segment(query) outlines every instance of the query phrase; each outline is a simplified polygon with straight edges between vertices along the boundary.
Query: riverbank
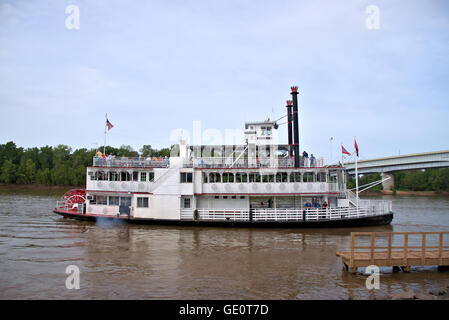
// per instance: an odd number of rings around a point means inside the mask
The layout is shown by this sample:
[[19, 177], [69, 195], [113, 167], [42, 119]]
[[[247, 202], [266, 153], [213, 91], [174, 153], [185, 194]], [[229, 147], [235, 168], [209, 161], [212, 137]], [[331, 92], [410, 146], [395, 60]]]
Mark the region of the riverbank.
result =
[[27, 194], [44, 195], [61, 196], [65, 194], [68, 190], [73, 189], [79, 188], [81, 187], [71, 186], [48, 185], [40, 184], [31, 184], [27, 185], [17, 184], [8, 184], [0, 183], [0, 193], [5, 194]]
[[[445, 300], [449, 300], [449, 285], [442, 287], [438, 290], [432, 290], [424, 292], [417, 291], [413, 290], [406, 290], [400, 293], [394, 294], [383, 298], [380, 300]], [[379, 300], [381, 299], [377, 299], [375, 300]]]
[[391, 190], [379, 190], [377, 191], [366, 191], [360, 194], [362, 196], [375, 196], [386, 195], [407, 196], [449, 196], [449, 191], [406, 191], [396, 190], [395, 192]]

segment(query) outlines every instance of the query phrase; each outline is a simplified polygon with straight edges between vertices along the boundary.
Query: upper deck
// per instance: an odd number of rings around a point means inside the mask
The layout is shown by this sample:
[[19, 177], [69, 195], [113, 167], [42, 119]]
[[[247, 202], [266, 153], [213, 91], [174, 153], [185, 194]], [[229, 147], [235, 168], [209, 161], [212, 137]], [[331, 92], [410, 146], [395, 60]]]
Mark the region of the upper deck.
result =
[[108, 157], [104, 158], [98, 157], [93, 157], [93, 166], [96, 167], [126, 168], [165, 168], [169, 167], [169, 158], [157, 159], [153, 158], [139, 157]]
[[[203, 168], [207, 169], [214, 168], [220, 169], [245, 168], [257, 169], [258, 168], [294, 168], [294, 159], [290, 158], [278, 157], [266, 158], [262, 159], [254, 158], [237, 159], [218, 157], [203, 157], [201, 158], [197, 158], [183, 159], [182, 164], [182, 168]], [[170, 158], [157, 158], [159, 159], [140, 157], [105, 157], [107, 158], [93, 157], [93, 167], [126, 168], [166, 168], [170, 167]], [[315, 168], [324, 167], [324, 162], [322, 158], [313, 160], [306, 158], [300, 160], [300, 168]]]

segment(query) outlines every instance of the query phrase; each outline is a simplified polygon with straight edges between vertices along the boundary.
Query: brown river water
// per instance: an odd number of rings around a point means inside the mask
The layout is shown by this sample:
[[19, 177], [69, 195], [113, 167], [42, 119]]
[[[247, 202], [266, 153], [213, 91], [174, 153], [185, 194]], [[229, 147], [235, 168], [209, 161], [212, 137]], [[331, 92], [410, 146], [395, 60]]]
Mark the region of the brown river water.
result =
[[[108, 222], [84, 222], [62, 218], [52, 212], [57, 196], [11, 193], [0, 193], [0, 299], [349, 299], [379, 299], [406, 290], [429, 291], [449, 284], [449, 272], [437, 271], [437, 267], [414, 267], [410, 273], [393, 273], [390, 268], [381, 268], [380, 289], [370, 291], [364, 286], [367, 276], [362, 269], [356, 276], [345, 272], [336, 251], [346, 251], [349, 247], [350, 231], [449, 231], [449, 197], [382, 197], [393, 200], [394, 222], [389, 226], [329, 229], [184, 227], [119, 224]], [[66, 268], [70, 265], [76, 265], [80, 271], [80, 289], [66, 289]]]

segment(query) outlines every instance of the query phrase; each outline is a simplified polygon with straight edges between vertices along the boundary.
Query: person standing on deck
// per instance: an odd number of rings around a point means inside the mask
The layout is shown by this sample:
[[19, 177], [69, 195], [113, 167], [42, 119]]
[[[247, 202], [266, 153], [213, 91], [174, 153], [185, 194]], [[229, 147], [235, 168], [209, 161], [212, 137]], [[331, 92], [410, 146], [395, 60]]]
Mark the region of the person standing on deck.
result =
[[311, 209], [312, 206], [309, 200], [307, 200], [305, 204], [305, 209]]
[[316, 159], [313, 154], [311, 154], [310, 161], [310, 166], [313, 167], [315, 166], [315, 161]]
[[305, 151], [303, 151], [302, 158], [303, 162], [303, 166], [307, 166], [308, 157], [308, 153]]

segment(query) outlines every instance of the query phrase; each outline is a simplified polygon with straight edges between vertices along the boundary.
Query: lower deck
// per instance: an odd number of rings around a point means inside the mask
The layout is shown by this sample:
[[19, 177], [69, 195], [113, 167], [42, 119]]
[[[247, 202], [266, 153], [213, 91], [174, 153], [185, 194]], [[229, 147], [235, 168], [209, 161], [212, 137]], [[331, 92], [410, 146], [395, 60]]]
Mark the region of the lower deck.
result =
[[393, 213], [371, 216], [347, 217], [339, 219], [331, 219], [302, 220], [286, 219], [281, 220], [269, 219], [240, 220], [222, 219], [215, 220], [198, 218], [199, 219], [182, 219], [178, 220], [146, 218], [138, 218], [131, 216], [118, 214], [114, 216], [110, 215], [86, 213], [81, 213], [76, 210], [69, 210], [55, 209], [54, 212], [64, 217], [77, 219], [94, 221], [104, 219], [122, 222], [142, 224], [167, 225], [202, 226], [251, 227], [284, 227], [291, 228], [295, 227], [302, 228], [358, 227], [363, 226], [385, 225], [390, 224], [393, 218]]
[[334, 221], [353, 219], [363, 219], [371, 217], [392, 215], [391, 201], [369, 201], [358, 207], [354, 206], [350, 200], [332, 195], [309, 195], [293, 196], [266, 195], [262, 196], [242, 195], [191, 195], [131, 193], [103, 193], [87, 191], [85, 203], [77, 202], [71, 204], [63, 203], [57, 206], [57, 210], [69, 214], [81, 213], [86, 216], [112, 218], [120, 218], [163, 221], [168, 220], [172, 221], [258, 223], [330, 223], [334, 225]]

